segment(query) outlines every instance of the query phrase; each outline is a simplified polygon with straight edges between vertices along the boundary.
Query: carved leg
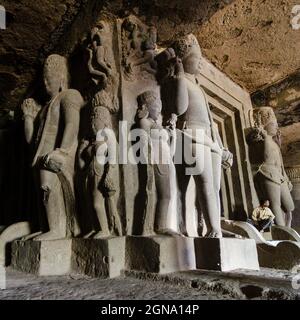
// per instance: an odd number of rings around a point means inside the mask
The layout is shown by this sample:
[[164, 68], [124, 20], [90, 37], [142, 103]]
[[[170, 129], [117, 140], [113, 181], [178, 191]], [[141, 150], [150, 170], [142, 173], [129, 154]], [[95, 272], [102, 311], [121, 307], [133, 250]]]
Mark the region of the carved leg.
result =
[[203, 212], [202, 205], [203, 201], [201, 198], [201, 192], [198, 192], [196, 189], [196, 207], [198, 215], [198, 226], [197, 231], [198, 229], [198, 234], [200, 237], [203, 236], [205, 230], [205, 226], [207, 231], [206, 233], [211, 231], [212, 227], [211, 226], [207, 212], [204, 210]]
[[270, 201], [270, 208], [275, 216], [275, 220], [277, 225], [282, 226], [286, 226], [286, 224], [285, 220], [281, 206], [281, 187], [277, 184], [268, 179], [263, 179], [262, 177], [263, 181], [262, 182], [264, 186], [265, 193], [267, 198], [268, 199], [265, 199]]
[[[162, 164], [154, 166], [155, 177], [155, 181], [157, 193], [158, 202], [157, 203], [155, 221], [155, 232], [160, 234], [171, 235], [178, 235], [179, 233], [172, 229], [172, 222], [173, 216], [176, 220], [176, 213], [175, 208], [171, 208], [171, 171], [170, 165], [166, 164]], [[173, 178], [172, 182], [175, 183], [175, 181]], [[171, 213], [170, 209], [174, 209]], [[175, 172], [172, 173], [175, 174]]]
[[205, 237], [221, 238], [222, 236], [219, 208], [218, 203], [219, 199], [216, 196], [214, 181], [214, 170], [219, 168], [213, 168], [213, 163], [210, 148], [206, 147], [202, 147], [198, 149], [200, 150], [194, 149], [194, 155], [197, 151], [203, 153], [196, 156], [196, 168], [200, 174], [194, 176], [196, 187], [197, 193], [199, 194], [201, 201], [201, 205], [202, 211], [208, 227], [208, 231]]
[[222, 168], [222, 157], [216, 153], [212, 153], [212, 162], [213, 172], [214, 184], [215, 196], [217, 200], [218, 210], [218, 211], [221, 217], [221, 201], [220, 196]]
[[281, 185], [281, 202], [283, 209], [284, 207], [285, 215], [285, 222], [287, 227], [291, 228], [292, 222], [292, 212], [294, 211], [295, 207], [294, 202], [293, 200], [287, 183], [285, 183]]
[[49, 228], [49, 232], [39, 235], [33, 239], [39, 241], [44, 240], [53, 240], [64, 239], [66, 236], [66, 217], [65, 206], [64, 202], [63, 193], [60, 182], [56, 174], [45, 170], [41, 170], [41, 187], [43, 195], [43, 202], [45, 207]]
[[182, 234], [186, 236], [188, 236], [187, 230], [186, 227], [186, 214], [187, 216], [186, 207], [186, 196], [187, 190], [191, 177], [190, 175], [186, 175], [185, 172], [185, 166], [183, 165], [176, 165], [176, 171], [178, 183], [179, 191], [179, 195], [181, 203], [181, 208], [178, 219], [179, 229]]
[[170, 193], [170, 183], [169, 178], [168, 165], [155, 165], [154, 168], [155, 183], [157, 192], [157, 202], [155, 220], [155, 231], [166, 228], [167, 224], [167, 216], [169, 208], [171, 198]]
[[98, 238], [110, 236], [110, 234], [108, 222], [105, 205], [105, 199], [102, 194], [98, 188], [98, 184], [96, 180], [95, 190], [94, 188], [93, 195], [93, 203], [94, 207], [100, 227], [100, 231], [94, 236], [94, 238]]
[[286, 226], [289, 228], [293, 227], [292, 226], [292, 212], [287, 212], [285, 217], [286, 219], [285, 218], [286, 222]]
[[122, 236], [123, 234], [122, 225], [120, 217], [117, 210], [116, 201], [114, 196], [111, 196], [107, 198], [107, 203], [108, 211], [111, 222], [112, 230], [113, 234], [114, 234], [118, 236]]
[[155, 235], [154, 229], [155, 217], [155, 211], [153, 198], [153, 185], [155, 182], [153, 166], [151, 164], [147, 164], [145, 168], [146, 168], [147, 175], [146, 173], [147, 180], [146, 187], [146, 195], [145, 200], [144, 200], [146, 204], [145, 208], [144, 215], [142, 222], [143, 224], [142, 235], [145, 236], [150, 236]]

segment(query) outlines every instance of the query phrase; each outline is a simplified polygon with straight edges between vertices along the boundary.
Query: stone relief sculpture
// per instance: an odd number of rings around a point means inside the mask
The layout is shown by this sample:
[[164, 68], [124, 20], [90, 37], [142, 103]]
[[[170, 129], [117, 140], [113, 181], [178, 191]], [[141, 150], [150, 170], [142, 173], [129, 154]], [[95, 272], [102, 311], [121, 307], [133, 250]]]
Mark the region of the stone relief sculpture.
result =
[[[82, 59], [83, 78], [74, 65], [74, 71], [79, 73], [76, 84], [87, 99], [85, 104], [79, 91], [68, 89], [68, 72], [66, 59], [58, 55], [52, 55], [47, 58], [44, 69], [44, 82], [51, 101], [42, 107], [33, 99], [26, 99], [22, 106], [24, 115], [26, 140], [33, 146], [34, 154], [33, 166], [37, 176], [48, 224], [48, 229], [41, 223], [41, 232], [25, 238], [42, 241], [74, 238], [85, 238], [73, 240], [71, 250], [69, 241], [62, 241], [59, 247], [71, 255], [59, 259], [55, 242], [48, 242], [55, 266], [68, 265], [69, 259], [75, 260], [80, 271], [87, 274], [115, 275], [125, 268], [153, 272], [163, 272], [189, 270], [198, 267], [195, 256], [203, 249], [197, 249], [196, 242], [205, 244], [208, 240], [198, 238], [187, 228], [194, 222], [194, 212], [190, 213], [185, 204], [191, 175], [196, 185], [194, 202], [194, 190], [189, 194], [192, 205], [198, 208], [198, 226], [204, 219], [206, 227], [206, 237], [222, 239], [220, 192], [222, 166], [225, 170], [232, 165], [233, 155], [223, 146], [218, 130], [214, 124], [207, 97], [198, 80], [202, 56], [199, 44], [193, 34], [180, 39], [158, 55], [156, 29], [145, 25], [134, 16], [123, 19], [99, 21], [91, 31], [87, 46], [84, 38], [84, 51], [88, 53], [87, 60]], [[135, 156], [133, 148], [140, 141], [131, 141], [137, 126], [145, 132], [143, 137], [149, 156], [146, 169], [131, 161]], [[125, 162], [99, 162], [99, 149], [102, 157], [109, 156], [111, 149], [122, 145], [123, 137], [126, 145], [122, 151], [122, 161], [125, 152]], [[175, 164], [174, 156], [182, 151], [187, 157], [183, 164]], [[76, 214], [78, 205], [82, 224], [80, 229]], [[20, 258], [27, 251], [20, 245], [18, 249]], [[214, 249], [219, 245], [220, 241], [209, 241]], [[40, 254], [45, 251], [46, 246], [40, 246]], [[118, 120], [124, 121], [117, 127]], [[74, 57], [74, 63], [81, 57]], [[76, 194], [73, 185], [76, 180]], [[144, 221], [138, 221], [145, 214]], [[165, 237], [155, 237], [156, 233]], [[145, 228], [139, 228], [144, 222]], [[201, 130], [200, 137], [196, 131]], [[177, 198], [179, 193], [181, 203]]]
[[[185, 142], [185, 147], [191, 150], [195, 160], [194, 174], [193, 175], [196, 186], [196, 190], [199, 206], [204, 217], [207, 229], [206, 237], [222, 237], [220, 221], [221, 216], [219, 195], [221, 179], [222, 161], [226, 163], [230, 166], [232, 163], [232, 156], [230, 152], [223, 147], [218, 132], [214, 127], [213, 122], [205, 92], [198, 83], [197, 76], [200, 71], [202, 57], [200, 47], [197, 40], [194, 35], [189, 35], [175, 42], [172, 47], [162, 54], [164, 57], [158, 57], [158, 62], [161, 58], [166, 64], [166, 71], [162, 72], [162, 85], [167, 87], [166, 91], [174, 93], [173, 98], [169, 93], [167, 105], [170, 110], [178, 116], [177, 127]], [[187, 189], [191, 176], [184, 173], [180, 175], [180, 186], [183, 203], [181, 232], [187, 235], [186, 228], [186, 221], [185, 198]], [[199, 139], [196, 134], [197, 129], [203, 132], [203, 139]], [[193, 161], [193, 159], [185, 159], [186, 163], [184, 167], [188, 167], [187, 163]]]
[[100, 23], [99, 28], [97, 27], [93, 28], [91, 32], [91, 43], [87, 49], [89, 53], [88, 66], [89, 71], [92, 76], [92, 80], [98, 85], [101, 81], [104, 87], [105, 87], [107, 83], [107, 79], [109, 75], [111, 75], [112, 71], [110, 63], [107, 60], [107, 51], [104, 45], [105, 39], [105, 27], [107, 27], [104, 23]]
[[146, 27], [135, 21], [132, 17], [127, 17], [124, 21], [122, 25], [122, 63], [126, 79], [130, 81], [132, 80], [133, 74], [135, 74], [135, 68], [138, 67], [144, 76], [149, 75], [155, 75], [157, 66], [155, 59], [156, 53], [157, 31], [155, 27]]
[[119, 109], [117, 95], [119, 82], [117, 73], [116, 68], [113, 62], [112, 36], [109, 24], [104, 21], [100, 21], [91, 31], [90, 38], [91, 41], [87, 48], [88, 53], [88, 58], [87, 65], [91, 78], [95, 85], [92, 91], [92, 100], [93, 106], [99, 105], [98, 94], [102, 95], [100, 91], [105, 89], [108, 94], [109, 94], [112, 101], [115, 109]]
[[[139, 120], [139, 127], [144, 130], [145, 134], [147, 135], [145, 139], [146, 149], [148, 152], [148, 143], [150, 147], [148, 154], [148, 164], [153, 170], [154, 179], [157, 195], [157, 201], [155, 219], [154, 231], [159, 234], [169, 235], [173, 235], [177, 234], [176, 230], [172, 229], [172, 219], [175, 219], [176, 211], [171, 207], [172, 201], [172, 196], [176, 187], [176, 176], [175, 167], [173, 161], [173, 157], [175, 152], [176, 136], [176, 132], [175, 130], [177, 117], [174, 114], [166, 129], [162, 125], [162, 118], [161, 113], [162, 105], [157, 93], [153, 91], [147, 91], [138, 96], [138, 109], [137, 116]], [[145, 219], [145, 223], [147, 223], [147, 219]]]
[[90, 217], [91, 231], [84, 238], [92, 237], [96, 239], [122, 235], [122, 226], [117, 207], [118, 182], [115, 180], [117, 165], [109, 162], [102, 164], [97, 161], [97, 151], [99, 147], [107, 147], [106, 153], [108, 153], [109, 145], [110, 141], [104, 142], [97, 141], [97, 134], [103, 130], [109, 129], [110, 135], [113, 132], [112, 115], [119, 111], [118, 90], [119, 82], [115, 64], [113, 60], [112, 35], [109, 24], [101, 20], [91, 32], [91, 42], [87, 49], [90, 52], [87, 64], [91, 78], [95, 84], [92, 94], [90, 106], [91, 110], [91, 117], [86, 125], [91, 133], [81, 143], [78, 151], [79, 155], [79, 165], [83, 173], [84, 179], [86, 198], [92, 205], [93, 212]]
[[[97, 222], [93, 223], [95, 230], [92, 230], [87, 237], [93, 236], [94, 239], [102, 238], [114, 235], [117, 236], [122, 236], [122, 225], [117, 208], [116, 197], [117, 189], [118, 189], [113, 172], [117, 164], [111, 164], [109, 161], [102, 165], [97, 159], [97, 148], [106, 144], [106, 141], [97, 141], [97, 136], [100, 130], [112, 129], [111, 114], [115, 111], [109, 96], [104, 89], [98, 95], [98, 106], [93, 108], [91, 122], [93, 134], [91, 141], [84, 140], [80, 148], [81, 167], [82, 169], [87, 168], [86, 187], [87, 194], [92, 196], [93, 207], [97, 218]], [[97, 231], [96, 226], [101, 228]], [[109, 146], [107, 146], [107, 151], [108, 153]]]
[[291, 194], [292, 185], [285, 171], [280, 146], [280, 133], [276, 117], [271, 107], [261, 107], [253, 109], [253, 118], [254, 122], [253, 127], [247, 138], [250, 150], [250, 157], [254, 174], [255, 184], [258, 196], [261, 200], [265, 199], [270, 201], [270, 207], [275, 216], [276, 225], [291, 227], [292, 213], [294, 209], [294, 205]]
[[[83, 105], [83, 100], [79, 92], [72, 89], [68, 89], [68, 73], [67, 60], [63, 57], [55, 54], [49, 56], [46, 60], [44, 67], [44, 79], [46, 90], [50, 98], [49, 103], [42, 108], [32, 99], [25, 100], [22, 106], [25, 122], [25, 135], [28, 143], [34, 143], [35, 153], [33, 161], [33, 165], [39, 176], [39, 184], [43, 197], [43, 202], [46, 213], [49, 231], [41, 230], [43, 233], [35, 238], [35, 240], [53, 240], [73, 237], [79, 234], [79, 230], [76, 218], [76, 212], [73, 181], [75, 156], [78, 143], [78, 134], [80, 118], [80, 110]], [[38, 131], [36, 137], [34, 137], [34, 125], [35, 119], [38, 123]]]

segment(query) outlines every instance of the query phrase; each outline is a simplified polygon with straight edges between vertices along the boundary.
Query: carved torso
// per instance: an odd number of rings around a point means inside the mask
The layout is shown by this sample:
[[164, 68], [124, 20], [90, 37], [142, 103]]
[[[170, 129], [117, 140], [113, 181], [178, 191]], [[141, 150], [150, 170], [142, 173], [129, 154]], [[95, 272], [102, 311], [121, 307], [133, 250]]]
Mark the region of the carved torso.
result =
[[209, 108], [206, 101], [205, 94], [199, 85], [198, 85], [194, 76], [188, 75], [186, 74], [185, 80], [186, 82], [188, 93], [189, 102], [188, 107], [185, 113], [179, 117], [179, 121], [178, 123], [180, 126], [182, 122], [185, 122], [185, 128], [190, 129], [204, 129], [207, 136], [212, 138], [211, 125], [211, 118], [209, 112]]
[[[55, 97], [50, 103], [45, 106], [40, 115], [40, 121], [38, 133], [36, 141], [36, 146], [37, 150], [34, 158], [33, 165], [37, 162], [39, 158], [46, 155], [57, 148], [61, 146], [64, 130], [64, 120], [62, 117], [62, 100], [68, 100], [68, 102], [65, 102], [67, 108], [73, 108], [75, 112], [79, 112], [81, 105], [81, 101], [77, 99], [81, 98], [80, 94], [75, 90], [70, 89], [62, 92]], [[69, 149], [69, 154], [72, 159], [75, 155], [77, 146], [77, 139], [75, 139], [70, 150]], [[76, 105], [76, 98], [79, 103]]]
[[192, 75], [186, 74], [184, 80], [185, 80], [188, 93], [188, 106], [186, 110], [182, 115], [178, 117], [177, 127], [182, 130], [189, 129], [187, 130], [193, 129], [192, 136], [196, 136], [196, 132], [193, 130], [200, 129], [204, 130], [207, 137], [211, 142], [215, 140], [214, 135], [212, 131], [212, 119], [209, 108], [204, 91], [197, 82], [196, 78]]
[[149, 141], [152, 152], [153, 160], [155, 164], [159, 166], [162, 164], [168, 164], [172, 162], [172, 157], [169, 142], [169, 134], [168, 130], [164, 128], [161, 124], [156, 123], [153, 119], [150, 118], [141, 120], [141, 128], [146, 131], [150, 139]]
[[278, 184], [280, 184], [288, 180], [284, 168], [280, 148], [271, 136], [265, 137], [264, 148], [264, 159], [263, 163], [259, 165], [257, 173], [258, 172], [262, 174], [269, 179]]

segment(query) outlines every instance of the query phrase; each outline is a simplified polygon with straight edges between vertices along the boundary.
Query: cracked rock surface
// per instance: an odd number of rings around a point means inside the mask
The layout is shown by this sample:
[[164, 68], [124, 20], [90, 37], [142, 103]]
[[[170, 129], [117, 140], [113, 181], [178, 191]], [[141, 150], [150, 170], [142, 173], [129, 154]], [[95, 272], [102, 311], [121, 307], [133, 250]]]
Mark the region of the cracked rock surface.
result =
[[[153, 23], [159, 28], [159, 44], [166, 44], [170, 42], [176, 37], [191, 32], [196, 34], [202, 47], [205, 56], [236, 82], [251, 92], [279, 81], [299, 69], [300, 64], [299, 45], [300, 31], [293, 30], [290, 23], [291, 17], [291, 11], [297, 0], [283, 0], [279, 1], [267, 0], [206, 0], [202, 1], [194, 0], [147, 0], [143, 1], [131, 0], [114, 0], [110, 1], [92, 0], [44, 0], [40, 1], [26, 0], [13, 1], [5, 0], [1, 1], [7, 10], [7, 29], [0, 32], [0, 106], [13, 109], [17, 107], [31, 85], [41, 65], [42, 57], [54, 50], [61, 36], [67, 31], [79, 11], [83, 12], [87, 7], [94, 8], [94, 13], [101, 8], [116, 16], [122, 16], [133, 13], [148, 23]], [[86, 28], [88, 24], [82, 23], [82, 29]]]

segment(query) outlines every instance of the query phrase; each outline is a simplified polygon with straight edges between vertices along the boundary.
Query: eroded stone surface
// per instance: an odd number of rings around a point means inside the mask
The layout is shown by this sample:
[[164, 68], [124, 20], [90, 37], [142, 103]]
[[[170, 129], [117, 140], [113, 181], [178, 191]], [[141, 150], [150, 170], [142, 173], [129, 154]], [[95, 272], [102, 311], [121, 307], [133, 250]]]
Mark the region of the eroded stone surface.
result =
[[69, 274], [71, 270], [71, 252], [72, 240], [56, 240], [54, 241], [15, 241], [12, 245], [12, 266], [16, 269], [25, 272], [35, 274], [42, 276], [55, 275], [62, 275]]
[[28, 89], [28, 87], [39, 70], [39, 57], [40, 51], [44, 45], [50, 41], [51, 35], [65, 17], [68, 10], [73, 10], [77, 1], [73, 0], [36, 2], [28, 0], [20, 2], [12, 1], [7, 0], [1, 3], [5, 8], [8, 14], [7, 30], [1, 30], [0, 39], [1, 39], [0, 54], [0, 67], [1, 89], [0, 104], [12, 109], [16, 108], [18, 104]]
[[72, 271], [81, 274], [101, 278], [112, 278], [120, 276], [123, 269], [125, 269], [125, 237], [116, 237], [118, 238], [96, 239], [74, 239], [72, 245]]
[[[290, 22], [292, 6], [298, 3], [293, 0], [287, 0], [281, 1], [280, 5], [271, 0], [264, 1], [254, 0], [239, 1], [227, 0], [200, 1], [193, 0], [181, 1], [159, 0], [146, 1], [142, 4], [138, 1], [123, 1], [117, 0], [96, 2], [95, 0], [87, 1], [63, 0], [48, 1], [41, 3], [28, 0], [21, 3], [10, 1], [2, 2], [8, 12], [8, 28], [5, 32], [1, 32], [2, 45], [0, 50], [1, 62], [1, 71], [8, 80], [4, 82], [7, 89], [2, 92], [1, 103], [10, 108], [15, 108], [22, 99], [27, 87], [34, 77], [39, 66], [38, 59], [44, 51], [48, 53], [56, 46], [62, 35], [76, 16], [81, 5], [86, 11], [93, 7], [97, 9], [103, 6], [113, 14], [123, 16], [129, 13], [137, 14], [146, 22], [155, 24], [159, 30], [159, 44], [166, 44], [178, 36], [192, 32], [196, 32], [206, 57], [217, 65], [223, 71], [233, 79], [252, 92], [259, 88], [282, 79], [299, 68], [298, 41], [299, 34], [291, 28]], [[88, 23], [83, 23], [81, 28], [87, 27]]]
[[159, 236], [149, 237], [127, 237], [126, 250], [126, 270], [134, 270], [141, 271], [164, 274], [178, 271], [195, 269], [194, 245], [193, 238]]
[[180, 287], [173, 284], [159, 283], [148, 280], [141, 280], [129, 278], [121, 278], [108, 280], [98, 279], [92, 279], [87, 277], [79, 276], [47, 277], [39, 278], [33, 275], [29, 275], [9, 269], [7, 272], [7, 290], [0, 290], [0, 299], [31, 300], [54, 300], [58, 299], [63, 300], [109, 300], [124, 299], [133, 300], [137, 299], [154, 300], [159, 300], [164, 299], [171, 300], [175, 299], [198, 300], [225, 299], [230, 297], [221, 294], [192, 289], [188, 287]]
[[264, 1], [256, 0], [247, 0], [243, 1], [235, 1], [226, 7], [220, 10], [199, 28], [198, 37], [204, 52], [206, 56], [235, 81], [245, 87], [252, 93], [259, 88], [267, 86], [284, 78], [298, 69], [300, 60], [298, 52], [299, 38], [299, 32], [292, 29], [290, 22], [292, 7], [298, 3], [293, 0], [284, 0], [279, 3], [271, 0]]

